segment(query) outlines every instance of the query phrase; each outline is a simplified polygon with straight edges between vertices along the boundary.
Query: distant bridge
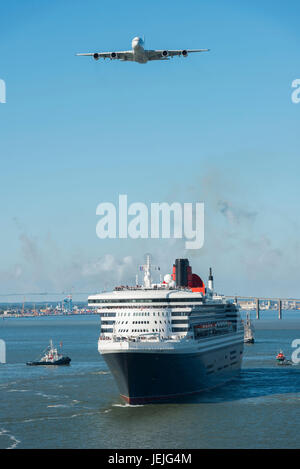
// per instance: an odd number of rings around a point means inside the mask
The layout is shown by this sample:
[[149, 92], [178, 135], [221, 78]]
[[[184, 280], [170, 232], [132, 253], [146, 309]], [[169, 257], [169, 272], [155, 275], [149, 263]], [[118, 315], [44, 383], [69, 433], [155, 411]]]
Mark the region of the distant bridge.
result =
[[[300, 299], [290, 298], [283, 298], [261, 297], [255, 297], [235, 296], [225, 296], [226, 298], [234, 300], [235, 303], [238, 303], [238, 300], [252, 300], [255, 304], [256, 315], [256, 319], [260, 320], [260, 301], [268, 301], [277, 302], [278, 306], [277, 305], [278, 313], [278, 319], [282, 320], [282, 303], [285, 302], [292, 302], [296, 303], [299, 302], [300, 304]], [[299, 314], [300, 316], [300, 311]]]

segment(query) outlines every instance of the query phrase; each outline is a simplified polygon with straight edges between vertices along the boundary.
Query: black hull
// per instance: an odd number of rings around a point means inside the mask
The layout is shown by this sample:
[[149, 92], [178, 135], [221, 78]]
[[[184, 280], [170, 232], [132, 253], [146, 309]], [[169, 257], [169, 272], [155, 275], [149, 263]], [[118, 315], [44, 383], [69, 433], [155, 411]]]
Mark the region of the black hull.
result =
[[243, 343], [239, 343], [208, 352], [179, 353], [161, 352], [126, 352], [104, 353], [103, 356], [117, 383], [121, 397], [131, 404], [141, 404], [180, 399], [184, 396], [190, 396], [221, 385], [232, 379], [239, 373], [242, 361]]
[[246, 339], [245, 338], [244, 343], [249, 344], [254, 344], [255, 342], [255, 340], [253, 339]]
[[69, 365], [71, 361], [72, 360], [68, 357], [64, 357], [54, 362], [44, 362], [46, 361], [40, 362], [42, 361], [27, 362], [26, 365], [33, 366], [56, 366]]
[[277, 361], [277, 365], [282, 366], [290, 366], [294, 364], [292, 362], [288, 360], [283, 360], [285, 361]]

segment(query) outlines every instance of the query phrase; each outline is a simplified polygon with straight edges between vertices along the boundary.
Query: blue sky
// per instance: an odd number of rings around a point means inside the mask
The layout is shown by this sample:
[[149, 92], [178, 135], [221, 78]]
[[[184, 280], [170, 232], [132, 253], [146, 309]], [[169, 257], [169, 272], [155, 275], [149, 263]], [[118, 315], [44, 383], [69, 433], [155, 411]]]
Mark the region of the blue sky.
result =
[[[132, 2], [55, 0], [31, 1], [12, 0], [1, 6], [0, 33], [0, 78], [6, 81], [8, 102], [0, 104], [1, 208], [1, 293], [11, 292], [81, 290], [88, 291], [111, 287], [120, 281], [133, 282], [137, 264], [149, 250], [166, 273], [176, 257], [188, 256], [195, 270], [205, 279], [209, 265], [214, 266], [217, 288], [227, 294], [288, 296], [299, 296], [299, 172], [300, 168], [299, 141], [300, 106], [291, 102], [292, 80], [300, 78], [299, 55], [300, 34], [298, 22], [300, 7], [299, 2], [263, 1], [198, 1]], [[197, 252], [185, 252], [183, 242], [160, 240], [101, 240], [96, 237], [96, 207], [101, 202], [117, 202], [118, 194], [128, 194], [129, 202], [205, 202], [205, 246]], [[95, 61], [87, 57], [75, 57], [76, 52], [129, 49], [134, 35], [145, 35], [147, 48], [210, 48], [211, 52], [168, 61], [144, 64]]]

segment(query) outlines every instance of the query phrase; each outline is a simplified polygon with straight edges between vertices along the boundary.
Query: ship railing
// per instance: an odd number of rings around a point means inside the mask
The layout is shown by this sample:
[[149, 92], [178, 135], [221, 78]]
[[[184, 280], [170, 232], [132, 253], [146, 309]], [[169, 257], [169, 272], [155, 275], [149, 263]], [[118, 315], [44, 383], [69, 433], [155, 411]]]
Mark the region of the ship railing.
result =
[[143, 335], [133, 336], [120, 336], [114, 335], [110, 337], [104, 337], [100, 336], [98, 340], [105, 341], [111, 341], [121, 343], [121, 342], [134, 343], [159, 343], [174, 342], [178, 342], [182, 341], [182, 338], [174, 335], [169, 336], [165, 337], [161, 337], [158, 335], [152, 334], [148, 336]]
[[123, 285], [115, 287], [114, 290], [115, 291], [123, 291], [127, 290], [131, 291], [138, 290], [171, 290], [180, 289], [177, 287], [172, 287], [168, 285], [161, 284], [157, 284], [148, 288], [143, 285], [127, 286], [129, 285], [123, 286]]

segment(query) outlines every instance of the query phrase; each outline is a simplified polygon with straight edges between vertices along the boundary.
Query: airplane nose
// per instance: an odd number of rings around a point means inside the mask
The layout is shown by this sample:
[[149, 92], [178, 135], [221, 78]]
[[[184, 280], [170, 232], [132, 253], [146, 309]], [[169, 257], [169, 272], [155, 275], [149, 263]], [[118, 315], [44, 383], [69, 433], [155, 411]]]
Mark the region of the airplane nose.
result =
[[133, 47], [138, 45], [142, 43], [142, 41], [140, 37], [135, 37], [134, 39], [133, 37], [132, 44]]

